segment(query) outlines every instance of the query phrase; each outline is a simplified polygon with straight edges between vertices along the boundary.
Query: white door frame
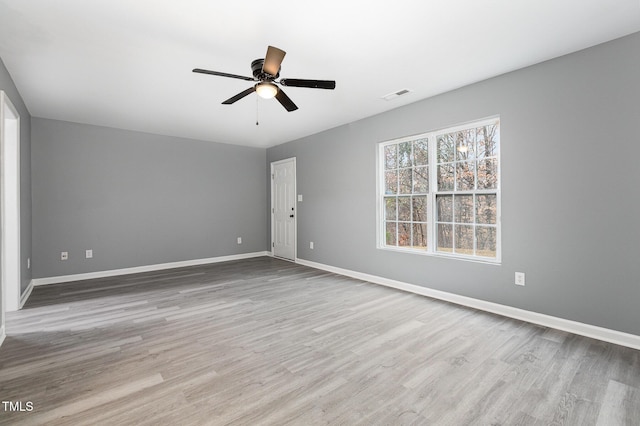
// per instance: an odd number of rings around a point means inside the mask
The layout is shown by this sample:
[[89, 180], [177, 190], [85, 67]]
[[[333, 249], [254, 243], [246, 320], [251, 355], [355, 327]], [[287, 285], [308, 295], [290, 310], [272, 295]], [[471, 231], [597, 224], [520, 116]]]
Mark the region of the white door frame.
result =
[[297, 258], [297, 220], [298, 216], [296, 199], [297, 189], [297, 180], [296, 157], [289, 158], [277, 161], [271, 162], [270, 170], [271, 178], [271, 244], [272, 242], [271, 251], [271, 255], [275, 257], [275, 240], [274, 236], [275, 228], [275, 207], [274, 203], [275, 199], [274, 184], [274, 169], [276, 165], [288, 162], [293, 162], [293, 171], [294, 175], [293, 190], [293, 197], [295, 209], [293, 213], [294, 214], [293, 221], [294, 219], [293, 232], [294, 258], [290, 260], [295, 261]]
[[1, 192], [1, 220], [2, 264], [2, 325], [4, 325], [4, 315], [6, 311], [14, 311], [20, 308], [21, 269], [20, 264], [21, 253], [20, 249], [20, 115], [4, 91], [0, 91], [0, 159], [2, 172], [0, 176]]

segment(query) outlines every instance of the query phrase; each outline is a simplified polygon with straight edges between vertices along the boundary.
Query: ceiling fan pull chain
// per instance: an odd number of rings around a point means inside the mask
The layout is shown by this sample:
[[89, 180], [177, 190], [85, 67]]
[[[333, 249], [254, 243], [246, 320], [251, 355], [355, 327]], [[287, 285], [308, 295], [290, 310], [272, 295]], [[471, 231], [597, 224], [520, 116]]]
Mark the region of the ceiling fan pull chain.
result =
[[258, 121], [259, 115], [259, 109], [258, 107], [259, 97], [256, 97], [256, 126], [260, 125], [259, 124], [259, 119]]

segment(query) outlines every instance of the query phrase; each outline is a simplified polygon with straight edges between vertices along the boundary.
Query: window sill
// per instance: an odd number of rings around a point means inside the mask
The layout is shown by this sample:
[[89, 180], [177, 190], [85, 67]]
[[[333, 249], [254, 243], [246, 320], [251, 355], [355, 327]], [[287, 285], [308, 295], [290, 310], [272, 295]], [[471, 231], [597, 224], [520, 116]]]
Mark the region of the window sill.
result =
[[377, 249], [386, 251], [423, 256], [441, 258], [464, 261], [489, 265], [500, 266], [501, 264], [501, 259], [484, 258], [450, 254], [439, 252], [432, 252], [409, 249], [405, 249], [400, 247], [377, 246]]

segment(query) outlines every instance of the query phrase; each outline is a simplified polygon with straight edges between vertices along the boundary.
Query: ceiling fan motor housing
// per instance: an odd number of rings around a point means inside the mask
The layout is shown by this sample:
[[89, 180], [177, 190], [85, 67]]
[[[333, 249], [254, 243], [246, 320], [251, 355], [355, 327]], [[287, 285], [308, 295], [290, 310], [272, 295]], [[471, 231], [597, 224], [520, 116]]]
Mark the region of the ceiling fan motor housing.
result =
[[258, 59], [252, 61], [251, 65], [253, 76], [257, 79], [261, 81], [270, 80], [275, 80], [279, 75], [280, 69], [279, 67], [278, 73], [274, 76], [264, 72], [263, 71], [264, 58]]

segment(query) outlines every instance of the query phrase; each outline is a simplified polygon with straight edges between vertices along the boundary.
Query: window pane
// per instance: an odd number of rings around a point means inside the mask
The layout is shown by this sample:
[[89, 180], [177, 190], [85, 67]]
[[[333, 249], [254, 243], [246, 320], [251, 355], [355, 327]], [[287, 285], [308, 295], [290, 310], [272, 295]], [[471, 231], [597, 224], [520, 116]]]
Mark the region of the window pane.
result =
[[437, 141], [437, 153], [438, 163], [442, 163], [447, 162], [454, 161], [455, 157], [454, 155], [455, 143], [455, 134], [446, 134], [438, 136]]
[[473, 255], [474, 253], [473, 246], [474, 248], [474, 227], [465, 225], [455, 225], [455, 252], [461, 254]]
[[414, 167], [413, 188], [413, 193], [428, 193], [428, 167]]
[[397, 224], [394, 222], [387, 222], [386, 225], [386, 245], [396, 246], [397, 244]]
[[496, 189], [498, 180], [498, 163], [496, 158], [484, 160], [478, 162], [478, 189]]
[[411, 194], [413, 189], [412, 184], [412, 169], [411, 168], [407, 169], [402, 169], [398, 171], [399, 181], [399, 193], [404, 194]]
[[411, 221], [411, 197], [398, 197], [398, 220], [403, 221]]
[[427, 222], [427, 196], [414, 196], [412, 199], [412, 220], [415, 222]]
[[479, 256], [492, 257], [496, 258], [496, 228], [494, 227], [477, 226], [476, 229], [477, 249], [476, 254]]
[[497, 210], [497, 196], [494, 194], [489, 194], [485, 195], [476, 195], [476, 223], [489, 224], [496, 224]]
[[423, 223], [413, 223], [413, 246], [417, 248], [426, 248], [427, 244], [427, 225]]
[[471, 190], [475, 189], [475, 163], [471, 161], [465, 162], [456, 163], [456, 190], [462, 191], [465, 190]]
[[438, 185], [438, 191], [450, 191], [454, 189], [454, 165], [450, 163], [451, 164], [438, 165], [437, 173]]
[[475, 137], [476, 139], [475, 129], [471, 130], [468, 130], [457, 132], [456, 141], [456, 149], [455, 151], [457, 161], [462, 161], [471, 160], [475, 158]]
[[428, 139], [421, 139], [413, 142], [414, 158], [414, 163], [413, 161], [414, 166], [422, 166], [428, 164]]
[[392, 194], [396, 194], [397, 192], [397, 185], [398, 187], [397, 180], [398, 180], [397, 176], [397, 172], [386, 172], [385, 175], [385, 194], [389, 195]]
[[473, 195], [455, 195], [454, 201], [455, 221], [457, 223], [473, 223], [474, 219], [474, 212]]
[[398, 223], [398, 246], [406, 247], [411, 245], [411, 224], [407, 223]]
[[396, 220], [397, 206], [397, 202], [395, 197], [385, 197], [385, 220]]
[[436, 199], [437, 205], [437, 222], [453, 222], [453, 195], [438, 195]]
[[394, 145], [389, 145], [384, 148], [385, 165], [385, 169], [393, 169], [397, 168], [397, 144], [392, 144]]
[[478, 157], [479, 159], [484, 158], [497, 156], [499, 141], [499, 127], [496, 123], [492, 125], [485, 126], [477, 129], [477, 143]]
[[411, 142], [406, 142], [398, 144], [398, 168], [408, 167], [412, 166], [411, 165], [411, 156], [412, 146]]
[[452, 225], [448, 224], [438, 224], [437, 229], [437, 251], [453, 252]]

